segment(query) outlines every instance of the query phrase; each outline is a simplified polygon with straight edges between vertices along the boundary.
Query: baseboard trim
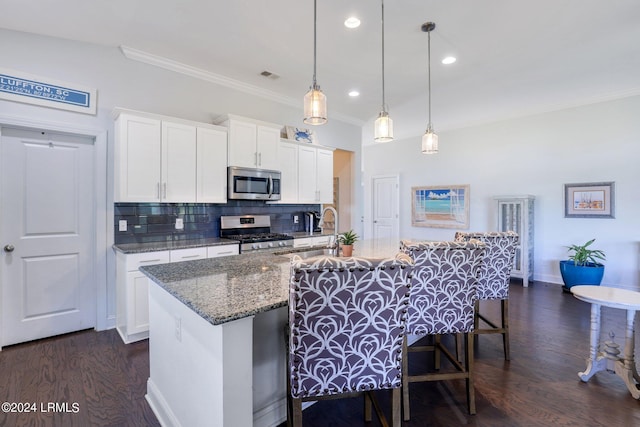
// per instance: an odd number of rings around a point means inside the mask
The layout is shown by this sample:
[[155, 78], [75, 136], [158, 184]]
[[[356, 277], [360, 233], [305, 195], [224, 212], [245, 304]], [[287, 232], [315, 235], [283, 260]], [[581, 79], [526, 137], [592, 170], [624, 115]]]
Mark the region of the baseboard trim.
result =
[[147, 394], [144, 396], [162, 427], [181, 427], [181, 425], [171, 410], [169, 406], [159, 390], [158, 389], [150, 377], [147, 382]]

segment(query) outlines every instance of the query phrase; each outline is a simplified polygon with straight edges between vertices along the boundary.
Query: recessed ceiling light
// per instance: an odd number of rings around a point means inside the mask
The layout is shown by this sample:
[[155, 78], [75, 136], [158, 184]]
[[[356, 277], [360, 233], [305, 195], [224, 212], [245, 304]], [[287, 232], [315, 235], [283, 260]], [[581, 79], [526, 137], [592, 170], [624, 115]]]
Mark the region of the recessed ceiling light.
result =
[[361, 22], [357, 17], [350, 17], [344, 21], [344, 24], [346, 27], [351, 29], [359, 27]]
[[455, 63], [457, 59], [455, 57], [451, 56], [446, 56], [442, 61], [443, 64], [447, 65]]
[[359, 91], [355, 90], [352, 90], [347, 94], [351, 97], [358, 97], [360, 95]]

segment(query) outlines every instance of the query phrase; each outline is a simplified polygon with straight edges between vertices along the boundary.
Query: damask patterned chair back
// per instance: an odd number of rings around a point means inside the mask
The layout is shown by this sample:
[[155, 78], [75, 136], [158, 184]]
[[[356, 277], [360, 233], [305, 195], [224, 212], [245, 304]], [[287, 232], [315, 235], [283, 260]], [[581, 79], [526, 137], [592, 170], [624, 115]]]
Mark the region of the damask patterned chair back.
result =
[[[474, 324], [474, 305], [477, 300], [477, 283], [485, 250], [485, 244], [476, 240], [468, 242], [401, 242], [401, 251], [409, 255], [414, 262], [407, 330], [409, 334], [433, 336], [433, 345], [409, 345], [405, 336], [404, 345], [406, 352], [433, 352], [436, 372], [428, 372], [420, 374], [409, 374], [407, 361], [408, 353], [403, 362], [403, 390], [402, 395], [404, 421], [410, 421], [409, 384], [414, 382], [464, 379], [466, 384], [466, 395], [469, 414], [475, 414], [475, 399], [473, 369], [473, 349], [472, 340]], [[465, 363], [461, 363], [447, 348], [441, 340], [443, 334], [462, 334], [465, 338]], [[448, 369], [440, 370], [441, 353], [449, 360], [454, 371]]]
[[473, 310], [474, 302], [477, 298], [477, 281], [486, 245], [480, 242], [415, 242], [401, 241], [401, 250], [413, 259], [414, 265], [408, 323], [408, 332], [417, 335], [445, 334], [463, 332], [473, 331]]
[[[483, 241], [487, 246], [487, 250], [481, 271], [478, 286], [478, 294], [479, 300], [476, 304], [474, 322], [475, 334], [502, 334], [504, 358], [510, 360], [509, 324], [508, 305], [510, 277], [519, 238], [518, 234], [512, 231], [502, 232], [459, 232], [455, 234], [455, 241], [469, 241], [473, 239]], [[501, 300], [500, 325], [481, 313], [480, 301], [489, 301], [492, 300]], [[480, 327], [481, 319], [488, 327]]]
[[[305, 260], [292, 258], [289, 304], [289, 368], [290, 396], [297, 400], [313, 400], [325, 396], [382, 389], [397, 389], [398, 408], [401, 382], [402, 343], [405, 333], [412, 265], [411, 259], [400, 252], [396, 257], [387, 259], [322, 257]], [[400, 423], [399, 411], [394, 417]], [[297, 418], [294, 406], [293, 420]]]
[[458, 231], [455, 235], [455, 241], [468, 241], [475, 239], [484, 242], [487, 246], [478, 284], [478, 298], [482, 300], [495, 299], [503, 299], [508, 298], [510, 276], [513, 265], [516, 249], [519, 238], [518, 234], [512, 231], [502, 232], [462, 232]]

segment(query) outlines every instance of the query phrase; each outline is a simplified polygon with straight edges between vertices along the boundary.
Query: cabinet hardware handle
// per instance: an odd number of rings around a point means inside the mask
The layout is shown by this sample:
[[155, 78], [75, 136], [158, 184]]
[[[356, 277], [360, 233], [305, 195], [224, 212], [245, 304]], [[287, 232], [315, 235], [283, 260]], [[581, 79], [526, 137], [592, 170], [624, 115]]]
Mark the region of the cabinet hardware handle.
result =
[[257, 167], [258, 165], [258, 153], [256, 152], [254, 152], [254, 163]]
[[258, 153], [258, 165], [261, 166], [261, 153]]
[[13, 245], [9, 244], [8, 244], [4, 246], [4, 251], [8, 253], [13, 252], [15, 248]]
[[167, 185], [166, 181], [163, 185], [163, 198], [166, 199], [167, 197]]
[[161, 261], [161, 259], [152, 259], [150, 260], [141, 260], [140, 263], [144, 263], [157, 262]]
[[197, 255], [182, 256], [182, 259], [193, 258], [199, 257], [199, 255], [195, 254]]
[[218, 255], [232, 254], [235, 252], [231, 251], [224, 251], [226, 252], [220, 252], [216, 254]]
[[161, 198], [160, 191], [160, 182], [158, 182], [157, 185], [157, 199], [159, 200]]

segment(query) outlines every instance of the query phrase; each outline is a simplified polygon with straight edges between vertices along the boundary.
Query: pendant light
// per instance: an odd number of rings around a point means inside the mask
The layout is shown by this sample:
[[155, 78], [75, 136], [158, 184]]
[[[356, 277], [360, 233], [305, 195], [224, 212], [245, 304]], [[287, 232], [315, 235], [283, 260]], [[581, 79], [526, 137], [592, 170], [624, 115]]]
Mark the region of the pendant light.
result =
[[430, 65], [431, 61], [430, 38], [431, 31], [435, 29], [435, 23], [431, 22], [425, 22], [421, 28], [423, 32], [427, 32], [428, 36], [428, 123], [426, 131], [422, 138], [422, 154], [434, 154], [438, 153], [438, 136], [434, 133], [431, 118], [431, 69]]
[[381, 0], [382, 12], [382, 110], [379, 115], [374, 124], [374, 142], [388, 142], [393, 140], [393, 122], [386, 110], [385, 94], [384, 63], [384, 0]]
[[326, 97], [321, 90], [316, 81], [316, 40], [317, 4], [317, 0], [314, 0], [314, 62], [313, 81], [309, 91], [304, 95], [304, 117], [303, 121], [305, 124], [316, 125], [321, 125], [327, 122], [327, 108]]

